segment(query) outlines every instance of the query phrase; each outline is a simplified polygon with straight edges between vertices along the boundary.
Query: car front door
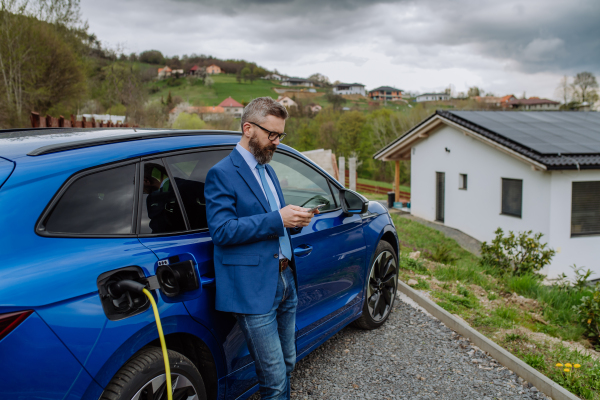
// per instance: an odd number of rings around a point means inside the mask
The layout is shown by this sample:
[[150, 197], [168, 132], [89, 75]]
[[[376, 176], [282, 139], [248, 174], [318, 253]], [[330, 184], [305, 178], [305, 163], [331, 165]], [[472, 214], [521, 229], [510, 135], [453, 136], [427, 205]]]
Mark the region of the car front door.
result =
[[291, 238], [297, 277], [299, 302], [297, 313], [297, 346], [299, 355], [312, 349], [328, 336], [328, 332], [335, 330], [360, 310], [361, 304], [361, 292], [364, 288], [366, 247], [362, 229], [362, 219], [360, 215], [348, 215], [343, 212], [339, 203], [339, 190], [336, 184], [307, 162], [289, 153], [278, 151], [271, 162], [279, 180], [286, 203], [306, 207], [313, 207], [319, 204], [325, 204], [320, 214], [315, 215], [309, 225], [301, 229], [292, 230]]

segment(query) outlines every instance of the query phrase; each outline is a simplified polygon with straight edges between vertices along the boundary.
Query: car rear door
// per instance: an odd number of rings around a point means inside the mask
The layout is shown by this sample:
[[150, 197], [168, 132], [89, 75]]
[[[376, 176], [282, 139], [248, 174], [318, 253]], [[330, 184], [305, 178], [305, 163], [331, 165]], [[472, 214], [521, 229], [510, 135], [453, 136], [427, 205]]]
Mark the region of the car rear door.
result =
[[173, 263], [187, 261], [192, 261], [197, 268], [200, 278], [201, 290], [188, 295], [184, 294], [170, 298], [161, 293], [164, 302], [175, 302], [182, 301], [190, 314], [195, 320], [210, 330], [221, 344], [228, 371], [233, 372], [226, 378], [227, 398], [234, 398], [256, 384], [256, 374], [243, 335], [232, 314], [215, 311], [215, 292], [213, 255], [214, 247], [207, 225], [204, 192], [204, 183], [208, 170], [232, 151], [230, 147], [199, 149], [163, 155], [159, 157], [144, 159], [140, 169], [145, 186], [139, 193], [139, 215], [138, 222], [139, 240], [157, 255], [160, 263]]

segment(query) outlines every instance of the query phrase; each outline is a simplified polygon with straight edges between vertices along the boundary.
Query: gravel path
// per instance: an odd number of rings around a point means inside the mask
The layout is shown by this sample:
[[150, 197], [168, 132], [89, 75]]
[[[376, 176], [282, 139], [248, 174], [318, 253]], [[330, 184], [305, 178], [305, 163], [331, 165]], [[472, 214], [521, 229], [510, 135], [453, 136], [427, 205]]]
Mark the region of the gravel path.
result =
[[[440, 322], [398, 299], [390, 318], [382, 328], [374, 331], [365, 331], [347, 327], [297, 364], [292, 380], [292, 399], [437, 399], [549, 399], [534, 387], [528, 388], [529, 384], [522, 385], [520, 378], [486, 355], [464, 338], [446, 327]], [[249, 399], [257, 400], [261, 397], [256, 394]]]

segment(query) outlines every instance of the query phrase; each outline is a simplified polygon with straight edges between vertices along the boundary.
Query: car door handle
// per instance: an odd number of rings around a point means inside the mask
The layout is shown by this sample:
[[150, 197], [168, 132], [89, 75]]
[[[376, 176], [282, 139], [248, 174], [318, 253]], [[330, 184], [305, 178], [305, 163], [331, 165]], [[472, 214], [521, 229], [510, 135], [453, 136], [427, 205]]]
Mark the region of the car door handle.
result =
[[312, 252], [313, 248], [313, 247], [309, 245], [304, 244], [299, 246], [294, 249], [294, 255], [298, 257], [301, 257], [309, 255]]

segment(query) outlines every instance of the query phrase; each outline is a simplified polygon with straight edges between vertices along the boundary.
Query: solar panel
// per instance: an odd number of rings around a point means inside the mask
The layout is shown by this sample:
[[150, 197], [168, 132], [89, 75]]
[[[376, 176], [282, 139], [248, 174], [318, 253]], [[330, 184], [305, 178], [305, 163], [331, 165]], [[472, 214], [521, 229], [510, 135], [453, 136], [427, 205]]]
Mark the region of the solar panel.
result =
[[542, 154], [593, 154], [600, 153], [600, 112], [566, 112], [536, 111], [532, 112], [514, 111], [450, 111], [456, 116], [466, 120]]

